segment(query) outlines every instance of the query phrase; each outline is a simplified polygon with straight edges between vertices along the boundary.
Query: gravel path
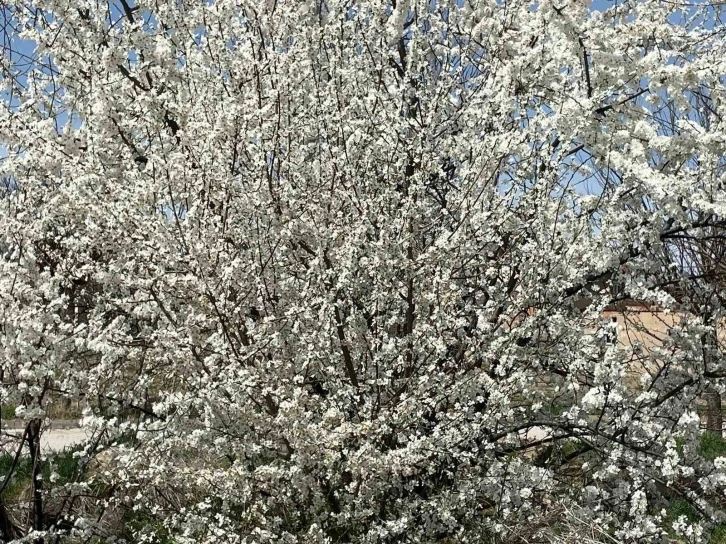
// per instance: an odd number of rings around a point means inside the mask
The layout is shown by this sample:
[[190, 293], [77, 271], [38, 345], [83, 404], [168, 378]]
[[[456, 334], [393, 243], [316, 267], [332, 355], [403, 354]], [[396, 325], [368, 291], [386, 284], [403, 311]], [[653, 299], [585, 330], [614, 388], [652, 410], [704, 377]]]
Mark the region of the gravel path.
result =
[[84, 441], [87, 436], [85, 430], [80, 428], [71, 428], [67, 429], [57, 429], [44, 433], [41, 437], [41, 446], [42, 450], [47, 451], [59, 452], [68, 447], [75, 445]]
[[[41, 449], [43, 453], [60, 452], [67, 448], [80, 443], [84, 441], [87, 436], [85, 430], [80, 428], [63, 428], [47, 430], [41, 435]], [[22, 436], [23, 431], [19, 429], [13, 429], [2, 432], [4, 433], [0, 437], [0, 448], [7, 453], [15, 453], [19, 441]], [[27, 455], [27, 446], [24, 451]]]

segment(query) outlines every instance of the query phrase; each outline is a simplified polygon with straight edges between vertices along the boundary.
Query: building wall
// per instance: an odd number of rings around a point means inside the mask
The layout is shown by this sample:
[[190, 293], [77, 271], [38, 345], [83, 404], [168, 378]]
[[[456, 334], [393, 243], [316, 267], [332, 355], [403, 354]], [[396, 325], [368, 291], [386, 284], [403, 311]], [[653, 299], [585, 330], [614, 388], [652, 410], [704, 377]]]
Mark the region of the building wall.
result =
[[[622, 347], [636, 347], [627, 372], [633, 385], [640, 382], [646, 372], [654, 377], [661, 368], [662, 352], [673, 353], [678, 351], [677, 342], [672, 343], [668, 341], [672, 329], [683, 325], [694, 318], [691, 314], [672, 312], [667, 312], [657, 309], [650, 309], [643, 305], [635, 304], [622, 308], [606, 310], [603, 315], [604, 320], [616, 326], [618, 344]], [[717, 330], [717, 337], [719, 345], [726, 349], [726, 319], [722, 319]]]

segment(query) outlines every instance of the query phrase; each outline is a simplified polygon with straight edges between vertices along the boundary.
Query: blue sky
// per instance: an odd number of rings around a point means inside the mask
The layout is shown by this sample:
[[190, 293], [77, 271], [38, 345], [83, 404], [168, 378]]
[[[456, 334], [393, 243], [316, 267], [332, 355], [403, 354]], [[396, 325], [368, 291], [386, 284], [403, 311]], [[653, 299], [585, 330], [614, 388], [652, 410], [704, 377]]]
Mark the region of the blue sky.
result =
[[[31, 41], [19, 39], [12, 31], [7, 31], [13, 26], [9, 10], [3, 7], [0, 11], [4, 19], [0, 34], [3, 40], [5, 54], [9, 56], [22, 84], [25, 78], [21, 75], [33, 66], [32, 58], [35, 44]], [[692, 3], [681, 3], [684, 7], [683, 15], [674, 14], [671, 18], [672, 24], [686, 24], [696, 10], [704, 6], [704, 0], [698, 0]], [[726, 3], [708, 9], [708, 19], [705, 23], [706, 28], [712, 28], [723, 20], [726, 9]], [[598, 193], [599, 189], [596, 183], [592, 184], [587, 178], [578, 175], [580, 179], [574, 180], [579, 191], [587, 193]], [[595, 11], [603, 11], [616, 5], [623, 0], [594, 0], [591, 4], [590, 8]], [[122, 16], [122, 11], [118, 3], [111, 3], [111, 17], [115, 19]], [[62, 114], [58, 122], [63, 125], [67, 120], [67, 116]], [[6, 149], [0, 145], [0, 157], [6, 155]], [[6, 91], [2, 97], [7, 101], [10, 97]], [[14, 99], [11, 103], [11, 107], [17, 105]], [[585, 159], [584, 155], [578, 159]], [[458, 4], [461, 0], [456, 0]]]

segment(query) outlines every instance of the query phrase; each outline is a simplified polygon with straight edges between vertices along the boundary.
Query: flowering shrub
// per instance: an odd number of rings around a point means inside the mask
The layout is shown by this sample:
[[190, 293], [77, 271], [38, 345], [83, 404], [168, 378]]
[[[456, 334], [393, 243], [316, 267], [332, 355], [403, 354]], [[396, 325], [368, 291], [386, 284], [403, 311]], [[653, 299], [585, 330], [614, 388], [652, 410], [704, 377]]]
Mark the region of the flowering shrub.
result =
[[[82, 400], [89, 437], [75, 479], [34, 479], [30, 517], [3, 506], [5, 539], [60, 533], [72, 541], [114, 534], [111, 518], [124, 508], [136, 515], [130, 540], [181, 542], [498, 542], [557, 537], [556, 512], [572, 512], [615, 542], [656, 542], [674, 531], [696, 543], [721, 519], [726, 479], [723, 457], [708, 459], [699, 450], [698, 396], [725, 389], [715, 321], [721, 310], [720, 288], [704, 280], [684, 251], [692, 240], [720, 238], [726, 214], [724, 182], [726, 40], [714, 6], [626, 0], [603, 11], [569, 0], [519, 1], [141, 1], [15, 0], [3, 10], [9, 32], [33, 45], [32, 59], [5, 54], [0, 132], [6, 190], [0, 203], [0, 333], [3, 398], [29, 426], [24, 439], [40, 466], [39, 443], [49, 406], [66, 398]], [[687, 316], [673, 325], [670, 337], [649, 350], [606, 342], [598, 323], [606, 306], [630, 298]], [[676, 496], [698, 514], [669, 521], [665, 507]], [[638, 387], [625, 383], [626, 370], [643, 369]]]

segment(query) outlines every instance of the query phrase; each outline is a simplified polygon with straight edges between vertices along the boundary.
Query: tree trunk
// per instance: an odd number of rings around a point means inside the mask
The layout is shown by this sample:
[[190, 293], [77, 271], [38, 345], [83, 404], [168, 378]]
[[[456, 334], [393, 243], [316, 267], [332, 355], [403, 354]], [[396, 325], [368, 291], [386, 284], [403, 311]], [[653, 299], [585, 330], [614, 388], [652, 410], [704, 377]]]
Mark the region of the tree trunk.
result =
[[5, 504], [0, 497], [0, 540], [3, 542], [9, 542], [15, 539], [20, 534], [10, 519]]
[[705, 395], [707, 403], [707, 430], [719, 434], [719, 436], [723, 436], [723, 424], [722, 401], [720, 393], [711, 386]]
[[[719, 392], [713, 385], [709, 383], [703, 395], [707, 404], [707, 419], [706, 426], [708, 431], [716, 433], [721, 437], [723, 434], [723, 426], [722, 403], [721, 397]], [[720, 355], [718, 352], [718, 339], [717, 335], [718, 319], [710, 313], [704, 317], [704, 322], [714, 327], [702, 337], [702, 341], [704, 360], [704, 374], [714, 367]]]
[[[43, 500], [42, 493], [43, 489], [42, 472], [42, 467], [40, 447], [40, 429], [41, 421], [36, 419], [29, 422], [28, 427], [28, 442], [32, 467], [33, 523], [33, 529], [37, 531], [44, 531], [43, 514]], [[44, 544], [44, 538], [35, 538], [35, 544]]]

